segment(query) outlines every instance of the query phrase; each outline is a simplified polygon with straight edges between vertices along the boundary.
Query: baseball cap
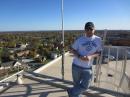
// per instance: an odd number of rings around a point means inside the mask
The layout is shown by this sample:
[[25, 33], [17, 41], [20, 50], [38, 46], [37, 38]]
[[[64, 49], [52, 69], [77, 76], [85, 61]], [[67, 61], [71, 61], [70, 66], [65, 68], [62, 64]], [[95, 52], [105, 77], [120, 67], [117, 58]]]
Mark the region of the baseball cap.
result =
[[95, 27], [93, 22], [87, 22], [85, 25], [85, 29], [93, 29]]

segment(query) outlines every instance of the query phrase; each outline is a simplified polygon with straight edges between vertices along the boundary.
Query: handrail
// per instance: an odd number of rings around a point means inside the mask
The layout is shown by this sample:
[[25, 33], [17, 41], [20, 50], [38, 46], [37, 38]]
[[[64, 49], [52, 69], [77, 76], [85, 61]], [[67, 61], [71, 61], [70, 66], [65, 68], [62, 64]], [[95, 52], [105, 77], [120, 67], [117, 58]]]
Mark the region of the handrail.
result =
[[130, 78], [126, 72], [123, 74], [123, 75], [122, 79], [120, 83], [121, 86], [123, 82], [123, 78], [126, 78], [126, 80], [128, 83], [128, 87], [130, 90]]
[[104, 45], [104, 47], [108, 47], [121, 49], [124, 48], [129, 48], [130, 50], [130, 46], [116, 46], [108, 45]]
[[[113, 76], [115, 77], [111, 78], [114, 80], [112, 81], [111, 79], [111, 84], [116, 86], [115, 89], [115, 91], [117, 87], [117, 92], [119, 92], [119, 89], [123, 90], [122, 92], [130, 94], [129, 93], [128, 91], [130, 91], [130, 78], [126, 70], [127, 62], [128, 60], [126, 59], [130, 58], [129, 56], [128, 58], [128, 51], [130, 48], [130, 47], [126, 46], [114, 46], [108, 45], [110, 46], [104, 46], [103, 51], [102, 50], [103, 54], [107, 54], [108, 55], [107, 60], [108, 58], [107, 62], [108, 60], [107, 64], [105, 63], [106, 65], [105, 66], [106, 72], [105, 70], [106, 74], [105, 72], [106, 75], [105, 76], [106, 78], [110, 71], [113, 70], [114, 70], [113, 73], [114, 71]], [[98, 69], [101, 69], [103, 65], [98, 65], [98, 64], [102, 64], [98, 61], [97, 65], [96, 68], [98, 71], [98, 76], [96, 76], [98, 80], [97, 79], [97, 83], [94, 83], [99, 85], [96, 87], [100, 87], [101, 82], [106, 82], [107, 85], [110, 82], [106, 79], [108, 78], [102, 79], [101, 79], [98, 77], [102, 75], [100, 75], [101, 71]], [[116, 59], [112, 62], [114, 63], [110, 63], [110, 55], [112, 54], [114, 55]], [[125, 81], [125, 85], [129, 85], [128, 86], [128, 87], [126, 86], [126, 88], [122, 87], [124, 81]], [[118, 76], [120, 76], [118, 80], [119, 80], [119, 84], [118, 85], [117, 81], [118, 83], [116, 75], [118, 74]], [[110, 64], [114, 64], [112, 66], [115, 66], [111, 68], [113, 69], [110, 69]], [[123, 62], [120, 64], [122, 65], [119, 65], [119, 61]], [[119, 66], [121, 66], [119, 70], [118, 67]], [[102, 62], [102, 58], [100, 58], [101, 60]], [[118, 59], [121, 58], [121, 60]], [[125, 90], [122, 89], [124, 88]], [[102, 55], [101, 57], [103, 57]]]
[[125, 74], [128, 84], [128, 88], [130, 89], [130, 78], [127, 73], [126, 71]]

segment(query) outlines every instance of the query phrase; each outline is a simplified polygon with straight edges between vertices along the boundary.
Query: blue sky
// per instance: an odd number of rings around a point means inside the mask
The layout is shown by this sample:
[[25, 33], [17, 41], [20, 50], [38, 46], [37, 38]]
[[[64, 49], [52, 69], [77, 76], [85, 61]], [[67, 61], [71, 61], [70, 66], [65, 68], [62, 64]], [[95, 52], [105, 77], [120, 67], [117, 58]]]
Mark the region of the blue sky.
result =
[[[61, 0], [0, 0], [0, 31], [11, 31], [40, 30], [60, 30], [61, 28]], [[85, 22], [90, 21], [94, 22], [96, 27], [96, 29], [125, 29], [130, 30], [130, 0], [64, 0], [64, 29], [67, 30], [82, 30], [84, 27]]]

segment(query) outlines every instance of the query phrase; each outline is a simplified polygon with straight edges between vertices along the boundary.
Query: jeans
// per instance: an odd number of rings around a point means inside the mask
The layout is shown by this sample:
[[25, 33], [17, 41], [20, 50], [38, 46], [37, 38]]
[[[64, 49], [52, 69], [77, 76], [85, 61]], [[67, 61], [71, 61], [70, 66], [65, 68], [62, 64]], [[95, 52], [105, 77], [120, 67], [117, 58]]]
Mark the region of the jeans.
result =
[[76, 66], [73, 64], [72, 67], [72, 74], [74, 85], [70, 90], [71, 92], [70, 93], [70, 97], [81, 97], [81, 95], [79, 94], [81, 94], [89, 88], [92, 78], [92, 69], [91, 68], [87, 69], [80, 68]]

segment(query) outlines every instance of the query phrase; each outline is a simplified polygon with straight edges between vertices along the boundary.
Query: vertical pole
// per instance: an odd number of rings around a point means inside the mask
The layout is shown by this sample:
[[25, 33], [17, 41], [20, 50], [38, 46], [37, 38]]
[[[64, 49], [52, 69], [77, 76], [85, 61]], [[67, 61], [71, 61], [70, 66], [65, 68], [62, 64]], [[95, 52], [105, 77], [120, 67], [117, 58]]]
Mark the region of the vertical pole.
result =
[[125, 53], [124, 60], [123, 73], [124, 75], [126, 71], [127, 59], [127, 48], [125, 48]]
[[105, 45], [106, 37], [107, 33], [107, 29], [104, 29], [103, 38], [102, 44], [103, 50], [102, 50], [99, 62], [98, 73], [97, 80], [98, 78], [98, 88], [100, 85], [101, 73], [101, 66], [103, 58], [103, 53]]
[[104, 29], [103, 41], [103, 46], [104, 46], [106, 41], [107, 29]]
[[127, 61], [127, 52], [125, 47], [124, 52], [124, 57], [123, 55], [124, 59], [124, 61], [122, 58], [122, 65], [121, 70], [120, 79], [119, 86], [117, 87], [117, 91], [118, 93], [120, 88], [121, 88], [123, 80], [125, 76], [126, 67]]
[[110, 67], [110, 62], [109, 64], [110, 59], [110, 55], [111, 47], [109, 45], [108, 50], [108, 55], [106, 67], [107, 71], [106, 69], [107, 74], [106, 81], [108, 80], [109, 71]]
[[63, 12], [63, 0], [61, 2], [61, 13], [62, 25], [62, 69], [61, 67], [62, 78], [64, 81], [64, 25]]
[[[118, 60], [119, 54], [119, 48], [117, 46], [116, 51], [116, 62], [115, 67], [114, 80], [114, 84], [116, 85], [117, 84], [116, 80], [117, 78], [116, 79], [117, 73], [118, 68], [117, 70], [118, 64], [118, 62], [119, 58]], [[117, 88], [119, 87], [116, 87], [115, 89], [118, 93], [117, 89], [118, 90]]]

